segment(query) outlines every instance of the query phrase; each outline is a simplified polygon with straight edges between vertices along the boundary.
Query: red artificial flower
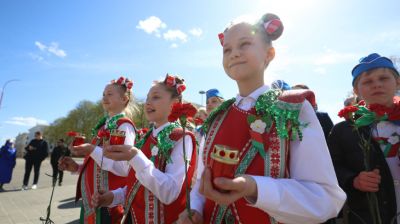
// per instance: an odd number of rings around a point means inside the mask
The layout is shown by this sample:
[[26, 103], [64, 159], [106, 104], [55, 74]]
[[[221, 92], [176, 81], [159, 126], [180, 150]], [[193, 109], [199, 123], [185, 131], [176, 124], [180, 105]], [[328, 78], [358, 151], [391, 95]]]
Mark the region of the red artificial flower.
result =
[[371, 104], [366, 107], [371, 111], [375, 112], [376, 115], [380, 117], [385, 115], [387, 113], [389, 114], [391, 112], [391, 108], [389, 108], [385, 106], [378, 104]]
[[171, 112], [169, 116], [168, 117], [168, 121], [173, 122], [183, 117], [184, 117], [187, 119], [193, 117], [194, 117], [197, 112], [197, 110], [192, 104], [188, 103], [177, 103], [173, 104]]
[[194, 122], [196, 126], [201, 125], [204, 123], [204, 120], [198, 117], [194, 119]]
[[169, 76], [171, 75], [167, 74], [165, 80], [165, 84], [166, 82], [167, 86], [174, 87], [176, 84], [176, 80], [174, 76]]
[[223, 46], [224, 42], [224, 33], [219, 33], [218, 36], [219, 39], [222, 46]]
[[177, 93], [180, 94], [184, 91], [185, 91], [186, 87], [184, 84], [177, 84], [176, 87]]
[[133, 85], [133, 82], [131, 81], [127, 81], [125, 85], [126, 85], [126, 88], [131, 89], [132, 89]]
[[71, 131], [69, 131], [68, 133], [67, 131], [67, 136], [74, 137], [81, 135], [77, 132]]
[[118, 82], [116, 83], [120, 85], [124, 84], [125, 78], [121, 76], [116, 82]]
[[354, 112], [358, 111], [358, 107], [351, 105], [352, 106], [348, 106], [344, 108], [340, 111], [339, 110], [338, 116], [346, 119], [349, 119], [351, 114]]

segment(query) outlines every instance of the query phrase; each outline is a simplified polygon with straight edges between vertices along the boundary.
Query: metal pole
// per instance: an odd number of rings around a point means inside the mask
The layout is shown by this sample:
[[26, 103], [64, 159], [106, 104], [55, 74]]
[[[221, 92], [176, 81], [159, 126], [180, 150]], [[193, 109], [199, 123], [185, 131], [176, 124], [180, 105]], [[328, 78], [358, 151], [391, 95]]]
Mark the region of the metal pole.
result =
[[15, 81], [21, 81], [17, 79], [12, 79], [10, 80], [9, 80], [6, 82], [4, 84], [1, 91], [0, 100], [0, 110], [1, 108], [2, 102], [5, 89], [5, 88], [8, 84], [9, 83]]
[[200, 90], [199, 93], [201, 96], [201, 106], [204, 106], [203, 101], [203, 96], [206, 92], [204, 90]]

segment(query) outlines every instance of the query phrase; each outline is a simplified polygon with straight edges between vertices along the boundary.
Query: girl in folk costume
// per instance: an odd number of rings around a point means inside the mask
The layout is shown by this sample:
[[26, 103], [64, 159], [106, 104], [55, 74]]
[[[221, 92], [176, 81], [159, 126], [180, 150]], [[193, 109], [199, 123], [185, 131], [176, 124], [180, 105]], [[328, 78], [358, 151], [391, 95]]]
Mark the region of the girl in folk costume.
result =
[[309, 91], [286, 91], [282, 93], [278, 90], [271, 90], [264, 83], [264, 71], [274, 57], [274, 49], [270, 43], [281, 35], [283, 27], [279, 18], [272, 14], [266, 14], [256, 23], [242, 21], [234, 22], [219, 36], [223, 47], [223, 64], [225, 71], [231, 79], [235, 80], [238, 86], [239, 93], [236, 98], [227, 100], [209, 116], [204, 125], [206, 136], [203, 146], [199, 151], [198, 172], [198, 178], [191, 193], [191, 205], [193, 209], [190, 215], [185, 211], [180, 216], [179, 223], [320, 223], [337, 215], [347, 197], [338, 185], [323, 133], [310, 102], [314, 102], [313, 93]]
[[328, 144], [340, 186], [344, 189], [348, 197], [347, 203], [348, 223], [356, 224], [361, 223], [400, 223], [400, 217], [395, 217], [400, 214], [400, 169], [399, 165], [400, 127], [400, 103], [399, 98], [395, 96], [400, 87], [399, 73], [390, 59], [375, 53], [361, 59], [359, 63], [352, 70], [353, 79], [352, 83], [354, 92], [362, 101], [346, 107], [338, 115], [347, 119], [334, 126], [328, 139]]
[[71, 150], [76, 154], [86, 156], [83, 164], [79, 165], [69, 157], [64, 157], [60, 162], [59, 167], [80, 174], [77, 185], [76, 200], [82, 198], [82, 203], [80, 223], [119, 223], [123, 215], [123, 206], [115, 206], [108, 208], [102, 208], [96, 209], [92, 202], [92, 198], [95, 192], [113, 190], [126, 185], [126, 177], [116, 175], [110, 172], [106, 171], [106, 167], [117, 166], [123, 169], [128, 169], [126, 162], [115, 162], [102, 157], [102, 146], [103, 142], [107, 141], [112, 145], [115, 138], [119, 138], [116, 144], [121, 144], [133, 146], [135, 138], [135, 127], [133, 123], [126, 115], [132, 112], [129, 106], [133, 97], [131, 90], [134, 83], [127, 78], [121, 77], [117, 80], [114, 80], [104, 88], [102, 101], [103, 107], [108, 115], [100, 120], [93, 130], [94, 137], [91, 144], [86, 143], [78, 146], [71, 146]]
[[[176, 123], [169, 123], [168, 120], [172, 105], [182, 101], [182, 92], [186, 88], [182, 79], [167, 74], [165, 81], [157, 81], [149, 91], [144, 107], [146, 117], [148, 121], [154, 123], [153, 127], [135, 147], [121, 146], [114, 146], [106, 147], [105, 156], [111, 159], [116, 160], [128, 161], [131, 168], [128, 175], [128, 182], [126, 187], [109, 192], [96, 194], [92, 202], [98, 206], [113, 206], [117, 204], [124, 204], [125, 208], [125, 223], [175, 223], [180, 213], [185, 209], [186, 203], [186, 194], [189, 189], [194, 172], [196, 161], [196, 145], [194, 135], [190, 132], [186, 132], [185, 136], [182, 128]], [[188, 165], [185, 170], [185, 161], [184, 156]], [[113, 172], [119, 172], [113, 166]]]

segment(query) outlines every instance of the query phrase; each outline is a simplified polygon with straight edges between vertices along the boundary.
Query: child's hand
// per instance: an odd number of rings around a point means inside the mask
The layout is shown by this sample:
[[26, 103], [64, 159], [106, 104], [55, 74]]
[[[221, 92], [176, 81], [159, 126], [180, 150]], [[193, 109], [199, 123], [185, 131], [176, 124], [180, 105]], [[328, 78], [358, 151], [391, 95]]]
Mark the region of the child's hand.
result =
[[111, 204], [114, 198], [114, 194], [110, 191], [99, 190], [97, 193], [96, 191], [92, 198], [92, 205], [97, 208], [100, 207], [105, 207]]
[[117, 161], [128, 161], [130, 160], [137, 154], [138, 150], [137, 148], [129, 145], [106, 145], [104, 148], [104, 156], [110, 159]]
[[190, 221], [187, 210], [185, 209], [179, 216], [179, 218], [177, 222], [177, 224], [202, 224], [204, 222], [203, 219], [202, 215], [197, 211], [195, 210], [191, 210], [192, 216]]
[[91, 144], [87, 143], [85, 143], [78, 146], [69, 145], [69, 148], [73, 154], [73, 155], [80, 156], [85, 156], [90, 154], [94, 150], [95, 146]]
[[381, 181], [381, 177], [378, 169], [374, 169], [374, 170], [369, 172], [365, 171], [360, 172], [358, 176], [354, 178], [353, 183], [354, 188], [364, 192], [377, 192], [379, 189], [379, 185]]
[[228, 205], [243, 197], [246, 197], [252, 201], [256, 201], [257, 197], [257, 185], [254, 179], [247, 175], [240, 176], [233, 179], [226, 178], [220, 177], [214, 179], [214, 183], [219, 189], [227, 191], [227, 193], [223, 193], [214, 188], [211, 181], [211, 171], [209, 167], [203, 173], [200, 185], [200, 192], [206, 197], [214, 201], [219, 204], [224, 205]]
[[58, 169], [62, 171], [66, 170], [72, 172], [77, 172], [79, 168], [79, 165], [70, 157], [62, 157], [58, 162]]

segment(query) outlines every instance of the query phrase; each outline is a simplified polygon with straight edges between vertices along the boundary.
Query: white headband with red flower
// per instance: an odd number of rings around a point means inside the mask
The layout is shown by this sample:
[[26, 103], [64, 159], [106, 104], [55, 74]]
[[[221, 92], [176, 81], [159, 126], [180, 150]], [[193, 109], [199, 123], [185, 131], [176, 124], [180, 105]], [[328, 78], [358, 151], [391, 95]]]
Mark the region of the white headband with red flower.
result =
[[114, 84], [115, 83], [119, 85], [124, 85], [127, 89], [131, 90], [133, 86], [133, 81], [132, 81], [127, 78], [121, 76], [118, 80], [115, 80], [115, 79], [111, 81], [111, 84]]
[[167, 86], [174, 88], [176, 88], [178, 94], [181, 94], [184, 90], [185, 92], [186, 87], [184, 83], [180, 84], [176, 82], [176, 77], [171, 75], [167, 74], [165, 79], [164, 82]]

